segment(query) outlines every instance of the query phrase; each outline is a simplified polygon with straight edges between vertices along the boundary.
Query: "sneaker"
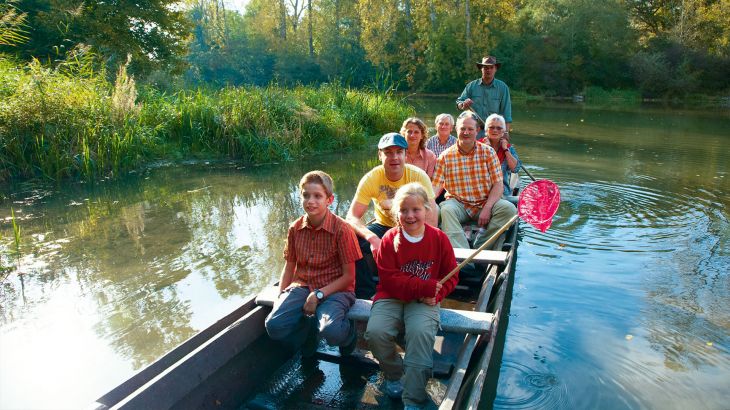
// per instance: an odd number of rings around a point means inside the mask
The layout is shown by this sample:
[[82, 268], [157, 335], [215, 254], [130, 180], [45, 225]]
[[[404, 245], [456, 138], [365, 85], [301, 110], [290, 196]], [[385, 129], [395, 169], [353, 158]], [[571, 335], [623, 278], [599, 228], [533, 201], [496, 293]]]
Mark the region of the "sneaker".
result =
[[393, 399], [400, 399], [402, 395], [403, 391], [403, 387], [400, 379], [394, 380], [388, 380], [386, 379], [383, 385], [383, 392], [388, 396]]
[[348, 356], [352, 354], [356, 347], [357, 341], [357, 332], [355, 326], [354, 320], [349, 320], [350, 324], [350, 330], [348, 336], [348, 342], [343, 345], [339, 346], [340, 356], [345, 357], [343, 356]]
[[317, 350], [319, 342], [318, 331], [317, 323], [316, 318], [307, 318], [308, 327], [307, 328], [307, 336], [302, 346], [301, 351], [302, 357], [307, 358], [312, 358], [315, 354]]

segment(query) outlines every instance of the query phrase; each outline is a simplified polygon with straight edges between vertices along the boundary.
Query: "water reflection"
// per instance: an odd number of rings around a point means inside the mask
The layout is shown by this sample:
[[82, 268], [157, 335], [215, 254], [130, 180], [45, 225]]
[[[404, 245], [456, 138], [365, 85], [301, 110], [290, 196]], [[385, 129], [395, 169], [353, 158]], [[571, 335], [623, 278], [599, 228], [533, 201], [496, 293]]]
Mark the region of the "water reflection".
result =
[[[277, 277], [282, 265], [281, 257], [287, 225], [301, 213], [295, 188], [300, 177], [310, 165], [271, 166], [241, 169], [232, 164], [153, 169], [124, 183], [102, 184], [91, 187], [80, 184], [60, 193], [36, 187], [7, 194], [22, 226], [20, 274], [13, 270], [2, 284], [0, 350], [21, 356], [34, 354], [25, 348], [29, 338], [39, 334], [28, 329], [46, 326], [42, 334], [67, 340], [67, 344], [98, 346], [89, 349], [112, 349], [101, 356], [114, 355], [103, 373], [91, 362], [84, 365], [89, 369], [83, 400], [74, 402], [69, 395], [61, 395], [77, 405], [85, 404], [109, 387], [188, 338], [237, 306], [244, 297], [257, 291]], [[36, 407], [53, 407], [53, 402], [34, 402], [31, 395], [32, 375], [18, 372], [17, 367], [26, 365], [16, 360], [1, 360], [0, 377], [3, 387], [0, 396], [3, 408], [36, 403]], [[341, 165], [331, 170], [339, 188], [334, 210], [345, 214], [362, 169], [368, 165], [373, 153], [344, 162], [335, 157], [332, 161]], [[48, 306], [55, 304], [61, 307], [52, 317], [65, 321], [78, 317], [83, 329], [76, 336], [50, 334]], [[5, 203], [2, 208], [2, 255], [9, 255], [12, 235], [8, 208]], [[41, 356], [49, 361], [65, 353], [49, 344]], [[75, 359], [83, 362], [91, 359], [81, 355]]]

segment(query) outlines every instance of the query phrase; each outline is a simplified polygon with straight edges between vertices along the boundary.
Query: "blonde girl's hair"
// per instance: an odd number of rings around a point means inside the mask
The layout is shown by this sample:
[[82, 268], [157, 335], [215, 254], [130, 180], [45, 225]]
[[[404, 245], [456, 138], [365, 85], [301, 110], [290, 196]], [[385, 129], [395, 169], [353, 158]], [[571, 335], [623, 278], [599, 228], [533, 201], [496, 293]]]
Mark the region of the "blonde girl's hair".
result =
[[[399, 215], [402, 204], [407, 197], [414, 197], [420, 199], [421, 202], [426, 210], [430, 211], [431, 207], [429, 201], [428, 195], [425, 188], [419, 183], [413, 182], [401, 186], [396, 192], [392, 203], [391, 214], [397, 225], [400, 228], [400, 221]], [[394, 248], [397, 253], [401, 240], [400, 229], [399, 232], [394, 239]]]
[[318, 170], [314, 170], [307, 173], [302, 177], [299, 183], [299, 187], [300, 191], [303, 191], [306, 184], [313, 183], [319, 184], [323, 187], [328, 198], [332, 196], [334, 191], [334, 184], [332, 178], [328, 174], [323, 171]]
[[414, 124], [420, 129], [421, 133], [421, 139], [419, 143], [419, 149], [424, 149], [426, 141], [427, 135], [427, 128], [424, 122], [420, 118], [414, 117], [408, 117], [403, 123], [400, 132], [401, 135], [406, 136], [406, 131], [407, 131], [406, 127], [410, 124]]

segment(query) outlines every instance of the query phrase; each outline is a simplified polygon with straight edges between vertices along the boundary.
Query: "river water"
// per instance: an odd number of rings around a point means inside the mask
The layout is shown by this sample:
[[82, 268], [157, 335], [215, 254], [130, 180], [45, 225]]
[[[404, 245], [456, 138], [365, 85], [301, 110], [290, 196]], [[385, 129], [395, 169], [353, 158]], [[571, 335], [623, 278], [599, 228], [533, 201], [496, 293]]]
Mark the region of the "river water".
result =
[[[561, 187], [562, 203], [551, 228], [544, 234], [522, 223], [514, 288], [498, 386], [493, 401], [494, 408], [689, 408], [728, 409], [730, 378], [730, 158], [730, 112], [694, 112], [645, 109], [630, 111], [586, 109], [576, 106], [530, 106], [516, 105], [513, 141], [527, 169], [536, 177], [551, 179]], [[287, 225], [301, 213], [296, 197], [296, 181], [308, 170], [319, 168], [331, 173], [336, 183], [335, 213], [345, 215], [359, 178], [377, 163], [374, 147], [366, 152], [330, 154], [302, 161], [246, 168], [234, 163], [161, 164], [118, 181], [64, 186], [24, 184], [0, 189], [0, 267], [7, 268], [0, 286], [0, 409], [81, 408], [158, 357], [236, 307], [244, 299], [278, 277]], [[453, 111], [451, 100], [417, 100], [418, 112], [431, 124], [436, 113]], [[16, 249], [11, 219], [11, 207], [20, 228], [20, 243]]]

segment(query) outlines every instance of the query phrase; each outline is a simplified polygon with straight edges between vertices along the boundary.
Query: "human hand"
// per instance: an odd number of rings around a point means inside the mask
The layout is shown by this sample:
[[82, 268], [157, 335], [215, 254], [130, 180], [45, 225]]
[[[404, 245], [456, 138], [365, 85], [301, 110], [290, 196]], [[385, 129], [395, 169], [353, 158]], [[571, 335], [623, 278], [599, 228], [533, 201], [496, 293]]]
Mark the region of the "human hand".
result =
[[423, 298], [421, 298], [420, 301], [425, 304], [431, 306], [435, 306], [436, 304], [436, 298], [434, 297], [427, 298], [425, 297]]
[[438, 296], [439, 293], [443, 286], [440, 282], [437, 282], [435, 291], [434, 298]]
[[318, 303], [318, 300], [314, 292], [310, 292], [303, 307], [304, 314], [311, 317], [315, 314]]
[[478, 225], [484, 227], [488, 225], [491, 218], [491, 208], [492, 207], [487, 204], [482, 210], [479, 215], [478, 220]]
[[370, 247], [373, 254], [380, 250], [379, 249], [381, 242], [381, 238], [380, 238], [376, 235], [373, 234], [369, 239], [368, 237], [368, 242], [370, 243]]
[[502, 137], [501, 137], [499, 141], [501, 149], [503, 150], [507, 150], [509, 146], [509, 137], [504, 136]]
[[473, 104], [473, 100], [469, 98], [467, 98], [462, 104], [462, 109], [466, 110], [467, 109]]

